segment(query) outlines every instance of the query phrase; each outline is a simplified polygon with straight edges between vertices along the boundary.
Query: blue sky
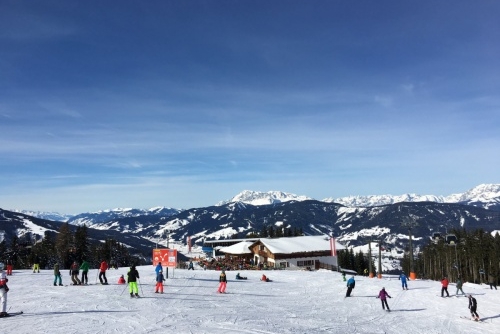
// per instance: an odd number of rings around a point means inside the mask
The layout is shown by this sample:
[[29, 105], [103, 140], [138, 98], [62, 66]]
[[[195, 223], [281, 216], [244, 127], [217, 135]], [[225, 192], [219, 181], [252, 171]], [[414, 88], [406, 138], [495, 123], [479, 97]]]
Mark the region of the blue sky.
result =
[[356, 195], [415, 193], [441, 195], [463, 192], [481, 183], [500, 183], [500, 3], [496, 1], [264, 1], [0, 1], [0, 208], [76, 213], [121, 207], [147, 208], [158, 206], [185, 208], [208, 206], [230, 198], [245, 189], [259, 191], [279, 190], [320, 199]]

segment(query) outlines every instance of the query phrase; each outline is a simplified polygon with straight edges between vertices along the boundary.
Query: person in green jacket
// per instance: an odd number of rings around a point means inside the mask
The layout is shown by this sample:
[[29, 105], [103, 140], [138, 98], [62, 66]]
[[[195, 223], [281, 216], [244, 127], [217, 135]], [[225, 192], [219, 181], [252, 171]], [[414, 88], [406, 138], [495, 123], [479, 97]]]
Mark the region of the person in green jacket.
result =
[[57, 262], [54, 266], [54, 281], [53, 285], [56, 286], [57, 286], [57, 281], [59, 282], [59, 286], [63, 286], [62, 281], [61, 273], [60, 272], [59, 265]]
[[82, 263], [79, 269], [82, 270], [81, 283], [87, 285], [88, 285], [88, 279], [89, 263], [84, 259], [82, 259]]

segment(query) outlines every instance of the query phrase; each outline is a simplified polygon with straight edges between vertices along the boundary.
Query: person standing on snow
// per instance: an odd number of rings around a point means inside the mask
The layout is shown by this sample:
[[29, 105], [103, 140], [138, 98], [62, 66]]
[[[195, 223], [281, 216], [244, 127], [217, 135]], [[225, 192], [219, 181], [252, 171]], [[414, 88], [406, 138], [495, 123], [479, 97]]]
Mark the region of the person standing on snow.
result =
[[463, 296], [464, 294], [465, 296], [465, 294], [462, 288], [463, 284], [463, 283], [460, 277], [458, 277], [456, 283], [456, 287], [457, 291], [456, 292], [456, 296], [458, 296], [458, 292], [461, 291]]
[[84, 259], [83, 258], [82, 263], [79, 269], [82, 270], [81, 283], [87, 285], [88, 285], [88, 279], [89, 263]]
[[477, 302], [475, 298], [474, 298], [470, 293], [468, 297], [469, 299], [469, 305], [468, 307], [470, 311], [472, 319], [476, 321], [478, 321], [480, 320], [479, 316], [476, 311], [477, 309]]
[[99, 276], [99, 280], [101, 284], [106, 285], [108, 284], [106, 276], [106, 270], [108, 269], [108, 265], [106, 261], [104, 260], [103, 260], [100, 265], [99, 271], [100, 270]]
[[224, 270], [223, 269], [220, 275], [219, 279], [220, 285], [219, 283], [218, 293], [225, 293], [227, 282], [226, 275]]
[[390, 311], [389, 307], [387, 303], [387, 298], [392, 298], [386, 291], [384, 286], [379, 293], [379, 295], [375, 298], [377, 298], [381, 299], [382, 307], [384, 311], [386, 306], [387, 307], [387, 311]]
[[444, 297], [444, 292], [446, 292], [447, 296], [448, 297], [449, 297], [448, 288], [449, 281], [448, 281], [447, 277], [445, 277], [441, 280], [442, 286], [441, 293], [441, 297]]
[[81, 282], [78, 277], [79, 273], [79, 267], [75, 260], [70, 268], [70, 274], [73, 285], [80, 285], [81, 283]]
[[159, 293], [159, 291], [162, 295], [164, 293], [163, 288], [163, 283], [165, 280], [162, 269], [157, 273], [156, 280], [156, 286], [155, 293]]
[[0, 317], [4, 317], [7, 316], [7, 293], [9, 289], [7, 285], [8, 280], [6, 276], [6, 272], [4, 270], [4, 264], [0, 262], [0, 304], [1, 306]]
[[40, 263], [39, 257], [40, 256], [36, 255], [34, 260], [33, 273], [36, 273], [34, 272], [40, 273], [40, 267], [39, 263]]
[[162, 269], [162, 265], [161, 262], [158, 262], [157, 266], [155, 268], [156, 275], [158, 275], [159, 272], [162, 271], [163, 267]]
[[62, 279], [60, 271], [59, 265], [57, 262], [54, 266], [54, 281], [53, 285], [55, 286], [57, 285], [57, 281], [59, 282], [59, 286], [63, 286], [62, 281]]
[[9, 276], [12, 275], [13, 267], [13, 262], [11, 258], [9, 257], [6, 262], [6, 266], [7, 272], [5, 273]]
[[351, 293], [355, 286], [355, 281], [354, 276], [351, 276], [347, 282], [347, 288], [346, 297], [350, 297]]
[[136, 297], [139, 297], [138, 292], [137, 280], [139, 279], [139, 274], [137, 270], [136, 269], [135, 265], [131, 265], [129, 272], [127, 273], [128, 279], [127, 277], [127, 282], [129, 285], [130, 297], [134, 297], [134, 293]]
[[407, 282], [407, 278], [404, 272], [399, 276], [399, 280], [401, 280], [401, 282], [403, 290], [408, 290]]
[[491, 289], [495, 288], [495, 290], [497, 290], [496, 277], [494, 275], [490, 274], [488, 276], [488, 281], [490, 288]]
[[188, 266], [188, 270], [194, 270], [194, 266], [192, 261], [190, 261]]

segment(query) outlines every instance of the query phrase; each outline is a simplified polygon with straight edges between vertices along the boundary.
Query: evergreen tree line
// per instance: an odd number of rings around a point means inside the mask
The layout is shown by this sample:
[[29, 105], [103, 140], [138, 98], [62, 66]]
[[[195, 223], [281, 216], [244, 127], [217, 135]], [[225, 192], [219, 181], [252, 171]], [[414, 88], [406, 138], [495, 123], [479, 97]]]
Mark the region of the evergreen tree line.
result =
[[[456, 242], [450, 244], [443, 238], [435, 239], [421, 249], [414, 262], [416, 273], [420, 277], [436, 280], [439, 280], [446, 276], [453, 282], [459, 277], [465, 282], [482, 283], [488, 282], [491, 276], [498, 284], [498, 279], [500, 271], [500, 236], [497, 232], [494, 237], [490, 233], [480, 229], [472, 231], [458, 230], [453, 230], [449, 235], [456, 235]], [[406, 254], [401, 265], [409, 271], [409, 256]]]
[[137, 265], [142, 264], [140, 259], [131, 255], [126, 247], [113, 239], [108, 239], [103, 242], [96, 241], [92, 243], [88, 236], [88, 229], [85, 225], [77, 227], [74, 233], [70, 229], [68, 224], [64, 222], [57, 233], [46, 231], [43, 238], [32, 245], [30, 238], [20, 239], [15, 235], [9, 243], [5, 240], [0, 243], [0, 254], [3, 254], [1, 261], [11, 260], [17, 269], [26, 269], [31, 268], [37, 258], [41, 269], [52, 269], [55, 263], [59, 263], [61, 269], [68, 269], [74, 261], [81, 264], [84, 259], [89, 263], [91, 268], [98, 268], [101, 262], [105, 260], [109, 263], [112, 261], [119, 266], [128, 266], [133, 264]]
[[337, 258], [338, 264], [341, 268], [348, 269], [356, 271], [357, 274], [362, 275], [364, 274], [365, 270], [369, 270], [370, 262], [371, 260], [372, 270], [375, 274], [376, 268], [373, 259], [369, 259], [362, 251], [357, 252], [359, 253], [354, 253], [353, 248], [349, 248], [349, 249], [337, 251]]
[[302, 228], [293, 227], [293, 228], [289, 227], [283, 228], [279, 227], [275, 227], [272, 225], [267, 226], [263, 226], [260, 232], [252, 232], [247, 234], [246, 238], [274, 238], [289, 237], [304, 236]]

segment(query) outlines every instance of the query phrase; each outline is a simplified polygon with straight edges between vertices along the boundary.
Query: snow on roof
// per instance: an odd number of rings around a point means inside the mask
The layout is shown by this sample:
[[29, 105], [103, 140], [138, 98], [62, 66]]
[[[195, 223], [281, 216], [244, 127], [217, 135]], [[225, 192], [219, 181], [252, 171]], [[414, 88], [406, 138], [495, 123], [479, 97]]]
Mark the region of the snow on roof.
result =
[[222, 252], [232, 254], [251, 254], [252, 252], [249, 248], [254, 242], [247, 241], [243, 241], [236, 244], [218, 249]]
[[[324, 235], [322, 236], [310, 236], [288, 237], [271, 239], [269, 238], [259, 240], [268, 250], [274, 254], [287, 254], [301, 252], [309, 252], [330, 250], [330, 237]], [[336, 241], [336, 250], [342, 250], [347, 248]]]

